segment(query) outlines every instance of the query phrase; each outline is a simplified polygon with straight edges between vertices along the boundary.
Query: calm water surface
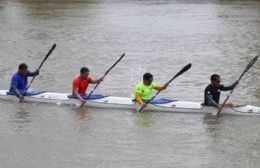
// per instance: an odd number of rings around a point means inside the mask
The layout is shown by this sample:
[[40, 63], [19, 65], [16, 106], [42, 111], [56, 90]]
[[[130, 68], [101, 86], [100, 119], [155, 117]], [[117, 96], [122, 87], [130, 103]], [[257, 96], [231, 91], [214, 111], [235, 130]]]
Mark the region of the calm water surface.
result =
[[[57, 47], [42, 69], [41, 74], [33, 83], [33, 87], [37, 89], [64, 92], [70, 92], [72, 79], [78, 72], [81, 66], [89, 66], [92, 76], [96, 78], [101, 76], [124, 51], [126, 56], [107, 77], [97, 90], [101, 93], [118, 96], [132, 96], [134, 84], [142, 79], [142, 74], [149, 71], [154, 74], [155, 82], [164, 83], [186, 64], [190, 62], [194, 65], [190, 71], [176, 79], [166, 91], [161, 93], [161, 97], [167, 97], [181, 100], [194, 101], [203, 101], [203, 89], [209, 82], [209, 76], [213, 73], [219, 73], [222, 77], [223, 84], [230, 84], [237, 79], [245, 66], [252, 57], [260, 53], [260, 1], [185, 1], [155, 0], [139, 1], [101, 0], [83, 1], [1, 0], [0, 9], [0, 88], [8, 88], [11, 76], [16, 70], [19, 62], [26, 62], [33, 70], [39, 65], [42, 59], [53, 43], [57, 43]], [[79, 109], [69, 106], [60, 106], [45, 104], [16, 103], [0, 100], [0, 167], [10, 168], [105, 167], [176, 167], [217, 168], [221, 167], [238, 168], [260, 168], [260, 117], [233, 116], [227, 115], [216, 121], [210, 115], [198, 114], [179, 114], [150, 112], [138, 114], [126, 110], [86, 109]], [[258, 61], [253, 68], [247, 73], [234, 93], [232, 101], [237, 104], [248, 104], [260, 106], [260, 64]], [[222, 101], [226, 94], [222, 92]]]

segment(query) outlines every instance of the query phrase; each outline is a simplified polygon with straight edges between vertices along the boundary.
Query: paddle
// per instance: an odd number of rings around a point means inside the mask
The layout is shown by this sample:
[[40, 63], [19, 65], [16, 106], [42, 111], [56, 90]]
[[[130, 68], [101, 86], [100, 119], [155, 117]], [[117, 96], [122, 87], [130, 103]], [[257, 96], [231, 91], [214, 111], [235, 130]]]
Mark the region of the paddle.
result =
[[[254, 57], [248, 64], [240, 76], [238, 80], [238, 83], [244, 75], [254, 64], [257, 60], [259, 55], [258, 55]], [[225, 105], [229, 98], [232, 94], [237, 85], [237, 83], [227, 96], [223, 103], [221, 107], [218, 111], [217, 113], [217, 117], [221, 116], [220, 115], [220, 113], [223, 109]]]
[[[119, 59], [108, 69], [102, 77], [103, 78], [118, 64], [125, 55], [125, 53], [123, 53]], [[98, 82], [100, 83], [97, 83], [93, 89], [92, 89], [90, 93], [86, 99], [86, 100], [90, 98], [93, 93], [100, 84], [102, 82]], [[80, 107], [84, 107], [83, 106], [85, 103], [86, 102], [82, 103]]]
[[[56, 44], [53, 44], [53, 45], [43, 60], [38, 68], [38, 70], [40, 70], [44, 63], [55, 48], [56, 46]], [[24, 96], [25, 96], [27, 92], [34, 80], [36, 76], [34, 76], [30, 82], [30, 83], [26, 89], [23, 95]]]
[[[174, 79], [185, 72], [191, 68], [192, 64], [190, 63], [188, 64], [184, 67], [172, 78], [164, 85], [169, 85]], [[141, 112], [142, 112], [142, 111], [145, 107], [145, 106], [151, 102], [162, 90], [158, 91], [157, 92], [149, 101], [148, 101], [137, 111]]]

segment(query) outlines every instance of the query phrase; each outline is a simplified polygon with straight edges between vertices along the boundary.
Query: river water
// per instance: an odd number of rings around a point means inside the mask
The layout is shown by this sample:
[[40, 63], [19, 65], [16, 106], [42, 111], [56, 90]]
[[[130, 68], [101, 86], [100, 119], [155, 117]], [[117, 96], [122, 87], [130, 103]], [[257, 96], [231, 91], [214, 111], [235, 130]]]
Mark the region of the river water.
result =
[[[176, 79], [166, 91], [162, 92], [160, 96], [189, 101], [203, 101], [203, 90], [209, 82], [209, 76], [214, 73], [222, 75], [222, 83], [228, 85], [235, 81], [251, 58], [260, 53], [260, 1], [216, 1], [202, 0], [198, 1], [184, 0], [124, 0], [83, 0], [79, 1], [59, 0], [0, 0], [0, 88], [5, 89], [9, 87], [11, 75], [15, 72], [19, 63], [26, 62], [32, 70], [37, 67], [53, 43], [57, 43], [57, 48], [44, 65], [40, 75], [31, 86], [36, 89], [63, 92], [71, 92], [71, 85], [73, 77], [77, 75], [81, 66], [89, 66], [93, 78], [98, 78], [119, 58], [122, 53], [126, 53], [125, 57], [111, 72], [97, 90], [99, 93], [118, 96], [132, 96], [133, 86], [142, 79], [142, 74], [146, 72], [152, 72], [156, 83], [164, 83], [187, 63], [193, 63], [192, 68], [186, 73]], [[46, 104], [15, 103], [0, 100], [0, 167], [9, 168], [43, 168], [120, 167], [176, 167], [217, 168], [221, 167], [238, 168], [260, 168], [260, 117], [255, 117], [225, 115], [216, 121], [210, 115], [150, 112], [139, 114], [126, 110], [112, 110], [91, 108], [85, 109], [79, 109], [75, 107]], [[248, 104], [260, 106], [260, 65], [259, 60], [242, 80], [232, 96], [232, 101], [236, 104]], [[222, 96], [222, 101], [226, 95], [223, 91]]]

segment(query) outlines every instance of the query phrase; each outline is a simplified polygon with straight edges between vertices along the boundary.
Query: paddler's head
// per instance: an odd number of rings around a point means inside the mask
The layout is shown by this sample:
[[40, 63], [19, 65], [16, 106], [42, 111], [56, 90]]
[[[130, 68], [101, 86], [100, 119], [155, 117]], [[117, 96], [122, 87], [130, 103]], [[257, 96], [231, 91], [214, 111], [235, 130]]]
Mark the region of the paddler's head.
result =
[[89, 75], [89, 69], [86, 67], [82, 67], [80, 71], [80, 77], [83, 79], [87, 79]]
[[220, 76], [217, 74], [213, 74], [211, 77], [211, 84], [215, 87], [219, 87], [221, 82]]
[[28, 72], [28, 67], [25, 63], [21, 63], [18, 68], [19, 73], [23, 76], [27, 76]]
[[145, 73], [143, 76], [143, 81], [144, 85], [151, 85], [151, 84], [153, 81], [153, 75], [150, 73]]

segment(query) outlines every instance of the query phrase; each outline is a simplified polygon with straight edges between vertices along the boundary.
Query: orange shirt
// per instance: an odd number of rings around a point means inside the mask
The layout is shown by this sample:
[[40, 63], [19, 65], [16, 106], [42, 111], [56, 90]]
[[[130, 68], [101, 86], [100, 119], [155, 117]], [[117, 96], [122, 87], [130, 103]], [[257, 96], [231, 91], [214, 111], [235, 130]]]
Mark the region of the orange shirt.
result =
[[86, 91], [88, 87], [89, 83], [91, 83], [92, 79], [93, 78], [89, 76], [87, 79], [83, 79], [79, 76], [78, 76], [74, 78], [73, 83], [73, 90], [77, 89], [79, 94], [82, 95], [86, 95]]

